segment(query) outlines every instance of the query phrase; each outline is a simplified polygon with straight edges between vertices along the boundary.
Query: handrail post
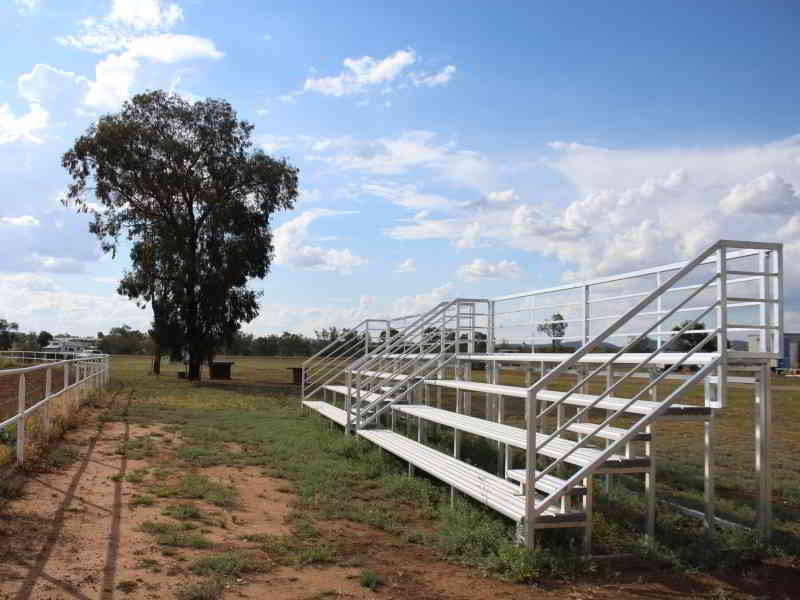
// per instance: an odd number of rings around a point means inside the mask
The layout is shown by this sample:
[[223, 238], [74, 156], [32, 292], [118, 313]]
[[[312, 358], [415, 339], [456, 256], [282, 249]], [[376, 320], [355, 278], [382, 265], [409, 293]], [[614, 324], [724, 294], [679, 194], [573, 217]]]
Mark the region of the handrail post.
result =
[[535, 543], [535, 530], [536, 514], [535, 473], [537, 462], [537, 452], [536, 433], [538, 429], [538, 416], [535, 404], [536, 393], [533, 386], [527, 390], [526, 404], [528, 417], [526, 425], [527, 429], [526, 466], [525, 507], [525, 544], [527, 548], [533, 550]]
[[18, 409], [17, 432], [17, 461], [18, 465], [22, 465], [24, 461], [25, 435], [25, 419], [26, 397], [26, 382], [25, 373], [20, 374], [18, 389]]
[[346, 424], [345, 429], [345, 434], [350, 436], [351, 430], [351, 424], [352, 418], [351, 414], [352, 400], [352, 371], [348, 369], [346, 372], [347, 388], [347, 393], [345, 397]]
[[50, 397], [52, 393], [52, 368], [46, 368], [45, 389], [45, 398], [47, 399], [42, 408], [43, 414], [43, 431], [45, 439], [49, 439], [50, 429]]
[[[727, 403], [727, 326], [728, 322], [727, 307], [727, 266], [726, 247], [723, 243], [717, 250], [717, 324], [718, 329], [717, 340], [717, 351], [721, 357], [717, 371], [717, 385], [718, 389], [717, 398], [720, 407], [724, 408]], [[769, 333], [765, 329], [763, 334]]]

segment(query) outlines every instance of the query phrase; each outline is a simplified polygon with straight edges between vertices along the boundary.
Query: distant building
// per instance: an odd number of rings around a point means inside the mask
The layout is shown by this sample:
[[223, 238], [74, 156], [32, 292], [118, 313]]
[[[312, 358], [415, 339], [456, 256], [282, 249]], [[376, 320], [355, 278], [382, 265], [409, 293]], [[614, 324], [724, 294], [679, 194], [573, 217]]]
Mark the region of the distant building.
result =
[[[781, 351], [782, 355], [778, 362], [777, 367], [783, 369], [795, 369], [800, 368], [800, 333], [784, 333], [782, 347]], [[757, 334], [748, 335], [748, 350], [752, 352], [756, 352], [760, 351], [760, 336]]]
[[52, 353], [76, 353], [87, 352], [95, 349], [96, 340], [92, 338], [55, 338], [46, 346], [41, 348], [41, 352]]

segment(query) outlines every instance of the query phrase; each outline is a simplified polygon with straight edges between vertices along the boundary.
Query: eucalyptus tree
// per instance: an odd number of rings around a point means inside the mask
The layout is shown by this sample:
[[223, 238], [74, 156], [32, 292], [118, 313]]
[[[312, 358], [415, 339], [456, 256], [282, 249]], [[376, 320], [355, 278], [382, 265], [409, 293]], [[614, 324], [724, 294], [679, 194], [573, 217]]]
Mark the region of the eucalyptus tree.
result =
[[284, 159], [275, 159], [254, 148], [251, 138], [254, 125], [239, 119], [229, 102], [212, 99], [192, 103], [161, 90], [133, 96], [118, 113], [101, 116], [64, 155], [61, 162], [73, 178], [63, 202], [95, 216], [89, 230], [100, 239], [103, 250], [116, 255], [123, 234], [131, 244], [132, 271], [125, 276], [136, 285], [120, 285], [121, 293], [150, 302], [165, 297], [189, 351], [189, 379], [199, 379], [201, 362], [210, 348], [258, 315], [257, 293], [246, 286], [249, 279], [266, 277], [274, 252], [269, 218], [277, 211], [292, 208], [297, 194], [298, 171]]

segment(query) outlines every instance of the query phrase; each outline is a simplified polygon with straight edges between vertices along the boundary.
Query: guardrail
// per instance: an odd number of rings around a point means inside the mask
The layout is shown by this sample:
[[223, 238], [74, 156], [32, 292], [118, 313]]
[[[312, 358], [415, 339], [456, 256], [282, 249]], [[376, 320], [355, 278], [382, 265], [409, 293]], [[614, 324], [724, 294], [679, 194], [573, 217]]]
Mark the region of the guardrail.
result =
[[15, 459], [18, 466], [24, 463], [29, 450], [40, 451], [51, 439], [60, 436], [74, 418], [78, 410], [88, 397], [101, 391], [110, 379], [110, 356], [75, 353], [77, 357], [64, 360], [54, 360], [41, 356], [30, 356], [35, 353], [0, 352], [0, 357], [20, 361], [39, 361], [43, 364], [0, 370], [0, 465]]

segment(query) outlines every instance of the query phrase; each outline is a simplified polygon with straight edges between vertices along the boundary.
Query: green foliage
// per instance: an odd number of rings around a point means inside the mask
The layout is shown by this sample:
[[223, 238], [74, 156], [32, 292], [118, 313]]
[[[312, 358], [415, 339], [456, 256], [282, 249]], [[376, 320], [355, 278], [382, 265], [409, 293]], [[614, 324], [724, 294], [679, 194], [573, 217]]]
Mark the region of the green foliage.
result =
[[199, 533], [192, 530], [196, 527], [188, 523], [175, 524], [169, 523], [162, 523], [150, 521], [144, 521], [141, 526], [142, 531], [154, 535], [160, 545], [176, 547], [185, 547], [199, 549], [209, 548], [212, 545], [210, 541]]
[[265, 564], [250, 554], [240, 551], [229, 551], [204, 557], [194, 562], [191, 567], [192, 572], [198, 575], [224, 577], [228, 578], [237, 577], [245, 573], [262, 571], [265, 570]]
[[543, 333], [552, 339], [552, 345], [554, 352], [558, 349], [560, 345], [561, 338], [563, 338], [568, 327], [568, 323], [560, 313], [555, 313], [549, 318], [545, 319], [545, 321], [537, 325], [537, 331]]
[[187, 474], [183, 478], [174, 492], [176, 496], [188, 499], [202, 499], [212, 504], [225, 508], [230, 508], [235, 507], [238, 495], [235, 489], [212, 481], [206, 476], [194, 474]]
[[199, 507], [188, 503], [182, 503], [178, 504], [170, 505], [162, 509], [162, 514], [178, 520], [194, 520], [203, 521], [206, 517]]
[[365, 570], [360, 573], [359, 580], [361, 586], [369, 589], [375, 591], [384, 585], [386, 585], [384, 579], [379, 575], [373, 571], [369, 570]]
[[251, 137], [253, 125], [239, 119], [229, 103], [211, 98], [191, 104], [178, 95], [155, 91], [134, 96], [119, 113], [102, 116], [63, 156], [62, 163], [73, 179], [64, 201], [82, 211], [89, 211], [90, 189], [103, 210], [94, 211], [94, 220], [90, 227], [106, 252], [115, 252], [123, 232], [132, 243], [132, 271], [126, 274], [118, 291], [129, 298], [159, 306], [165, 313], [155, 312], [157, 342], [161, 344], [171, 324], [176, 324], [190, 352], [189, 378], [199, 379], [199, 365], [218, 342], [229, 340], [243, 322], [250, 322], [258, 313], [257, 294], [246, 287], [248, 279], [266, 277], [273, 254], [269, 215], [292, 207], [297, 194], [297, 170], [284, 160], [276, 160], [253, 148]]
[[217, 600], [223, 597], [225, 587], [224, 582], [218, 579], [212, 578], [205, 581], [190, 584], [176, 593], [179, 600]]

